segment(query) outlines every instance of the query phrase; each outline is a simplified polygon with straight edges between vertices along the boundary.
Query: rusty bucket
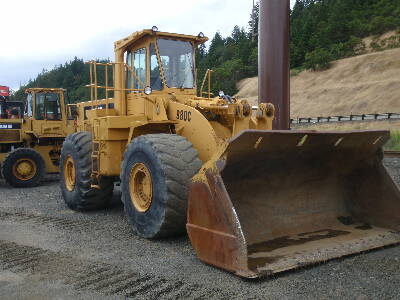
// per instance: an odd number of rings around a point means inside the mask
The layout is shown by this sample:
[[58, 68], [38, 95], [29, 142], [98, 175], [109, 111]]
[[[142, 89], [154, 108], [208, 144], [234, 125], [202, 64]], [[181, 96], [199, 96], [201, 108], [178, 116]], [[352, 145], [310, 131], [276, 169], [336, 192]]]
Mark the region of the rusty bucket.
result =
[[299, 131], [265, 131], [249, 130], [241, 133], [228, 143], [224, 152], [210, 167], [203, 169], [193, 180], [190, 187], [187, 230], [192, 244], [199, 258], [205, 262], [235, 273], [240, 276], [252, 278], [268, 275], [400, 242], [400, 192], [382, 163], [382, 147], [389, 137], [388, 131], [325, 132]]

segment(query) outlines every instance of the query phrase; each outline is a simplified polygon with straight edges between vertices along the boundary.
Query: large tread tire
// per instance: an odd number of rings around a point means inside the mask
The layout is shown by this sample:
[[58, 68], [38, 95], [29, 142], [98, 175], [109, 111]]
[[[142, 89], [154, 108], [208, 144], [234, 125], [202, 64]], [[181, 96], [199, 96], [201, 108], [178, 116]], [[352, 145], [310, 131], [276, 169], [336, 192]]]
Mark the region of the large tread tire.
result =
[[[8, 153], [4, 160], [2, 167], [2, 173], [4, 178], [8, 184], [14, 187], [24, 188], [29, 187], [34, 187], [39, 185], [45, 174], [45, 163], [42, 157], [38, 152], [33, 149], [29, 148], [18, 148]], [[35, 175], [31, 178], [27, 180], [23, 180], [19, 178], [15, 175], [13, 171], [13, 167], [20, 159], [28, 159], [36, 165], [36, 170]]]
[[[193, 147], [191, 143], [182, 136], [171, 134], [148, 134], [134, 139], [129, 145], [124, 155], [121, 170], [121, 184], [122, 198], [127, 216], [134, 229], [141, 237], [148, 238], [162, 238], [180, 235], [184, 233], [187, 219], [187, 215], [188, 185], [192, 177], [198, 172], [202, 165], [201, 161], [198, 157], [198, 153]], [[129, 180], [132, 168], [139, 163], [144, 164], [148, 169], [151, 175], [152, 183], [152, 200], [150, 208], [146, 212], [141, 212], [137, 210], [131, 200]]]
[[[70, 209], [78, 211], [89, 211], [106, 207], [112, 197], [114, 185], [112, 178], [102, 177], [99, 183], [100, 188], [93, 188], [91, 176], [92, 172], [92, 160], [91, 156], [92, 152], [92, 136], [90, 132], [79, 132], [69, 135], [64, 141], [61, 152], [60, 163], [60, 184], [61, 190], [65, 203]], [[67, 189], [64, 169], [65, 167], [65, 162], [68, 157], [72, 157], [75, 169], [75, 184], [72, 190]]]

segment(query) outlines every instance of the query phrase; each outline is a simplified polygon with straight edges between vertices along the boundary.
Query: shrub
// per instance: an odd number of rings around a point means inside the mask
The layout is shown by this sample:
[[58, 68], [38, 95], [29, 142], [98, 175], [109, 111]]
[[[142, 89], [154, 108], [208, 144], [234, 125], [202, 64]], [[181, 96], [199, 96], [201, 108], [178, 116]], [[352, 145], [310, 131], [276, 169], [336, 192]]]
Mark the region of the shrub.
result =
[[321, 48], [319, 48], [315, 50], [306, 54], [306, 57], [305, 66], [307, 69], [311, 69], [315, 71], [320, 70], [325, 70], [329, 68], [330, 66], [330, 61], [332, 60], [332, 56], [330, 52], [328, 50]]
[[356, 36], [351, 36], [349, 40], [345, 44], [346, 51], [345, 56], [347, 57], [361, 54], [365, 52], [365, 45], [361, 38], [355, 37]]

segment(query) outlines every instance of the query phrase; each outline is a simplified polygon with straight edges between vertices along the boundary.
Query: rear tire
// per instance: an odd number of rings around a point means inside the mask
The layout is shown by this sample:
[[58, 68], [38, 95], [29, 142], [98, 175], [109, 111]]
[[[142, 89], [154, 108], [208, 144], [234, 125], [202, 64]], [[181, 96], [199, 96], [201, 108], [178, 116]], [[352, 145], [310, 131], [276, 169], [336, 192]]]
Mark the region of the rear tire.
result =
[[[174, 236], [184, 233], [187, 217], [188, 183], [201, 167], [202, 163], [198, 158], [198, 152], [193, 148], [191, 143], [181, 136], [172, 134], [152, 134], [140, 136], [132, 141], [124, 155], [121, 171], [121, 184], [122, 198], [129, 221], [140, 236], [147, 238], [158, 238]], [[143, 188], [139, 185], [136, 189], [137, 182], [144, 183]], [[151, 179], [144, 179], [147, 175]], [[142, 202], [140, 196], [144, 194]]]
[[20, 187], [24, 188], [29, 187], [33, 187], [39, 185], [44, 176], [45, 172], [45, 163], [41, 155], [36, 151], [30, 148], [19, 148], [10, 152], [6, 157], [2, 166], [2, 170], [3, 176], [8, 184], [14, 187]]
[[85, 211], [103, 208], [107, 205], [112, 197], [114, 185], [112, 178], [102, 177], [99, 183], [100, 189], [93, 188], [91, 176], [92, 172], [92, 161], [91, 157], [92, 151], [92, 135], [88, 132], [80, 132], [69, 135], [65, 140], [61, 151], [60, 164], [60, 184], [63, 197], [66, 204], [70, 209], [78, 211]]

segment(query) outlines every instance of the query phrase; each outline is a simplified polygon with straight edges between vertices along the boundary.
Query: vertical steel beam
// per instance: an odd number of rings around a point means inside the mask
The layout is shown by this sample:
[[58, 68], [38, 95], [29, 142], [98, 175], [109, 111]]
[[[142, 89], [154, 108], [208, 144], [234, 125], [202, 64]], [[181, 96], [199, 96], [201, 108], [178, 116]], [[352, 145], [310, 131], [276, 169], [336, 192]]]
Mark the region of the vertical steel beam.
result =
[[289, 51], [290, 10], [290, 0], [260, 0], [259, 27], [259, 99], [259, 103], [264, 103], [268, 102], [273, 103], [276, 109], [276, 115], [273, 124], [273, 129], [278, 130], [286, 130], [290, 128], [290, 74]]

